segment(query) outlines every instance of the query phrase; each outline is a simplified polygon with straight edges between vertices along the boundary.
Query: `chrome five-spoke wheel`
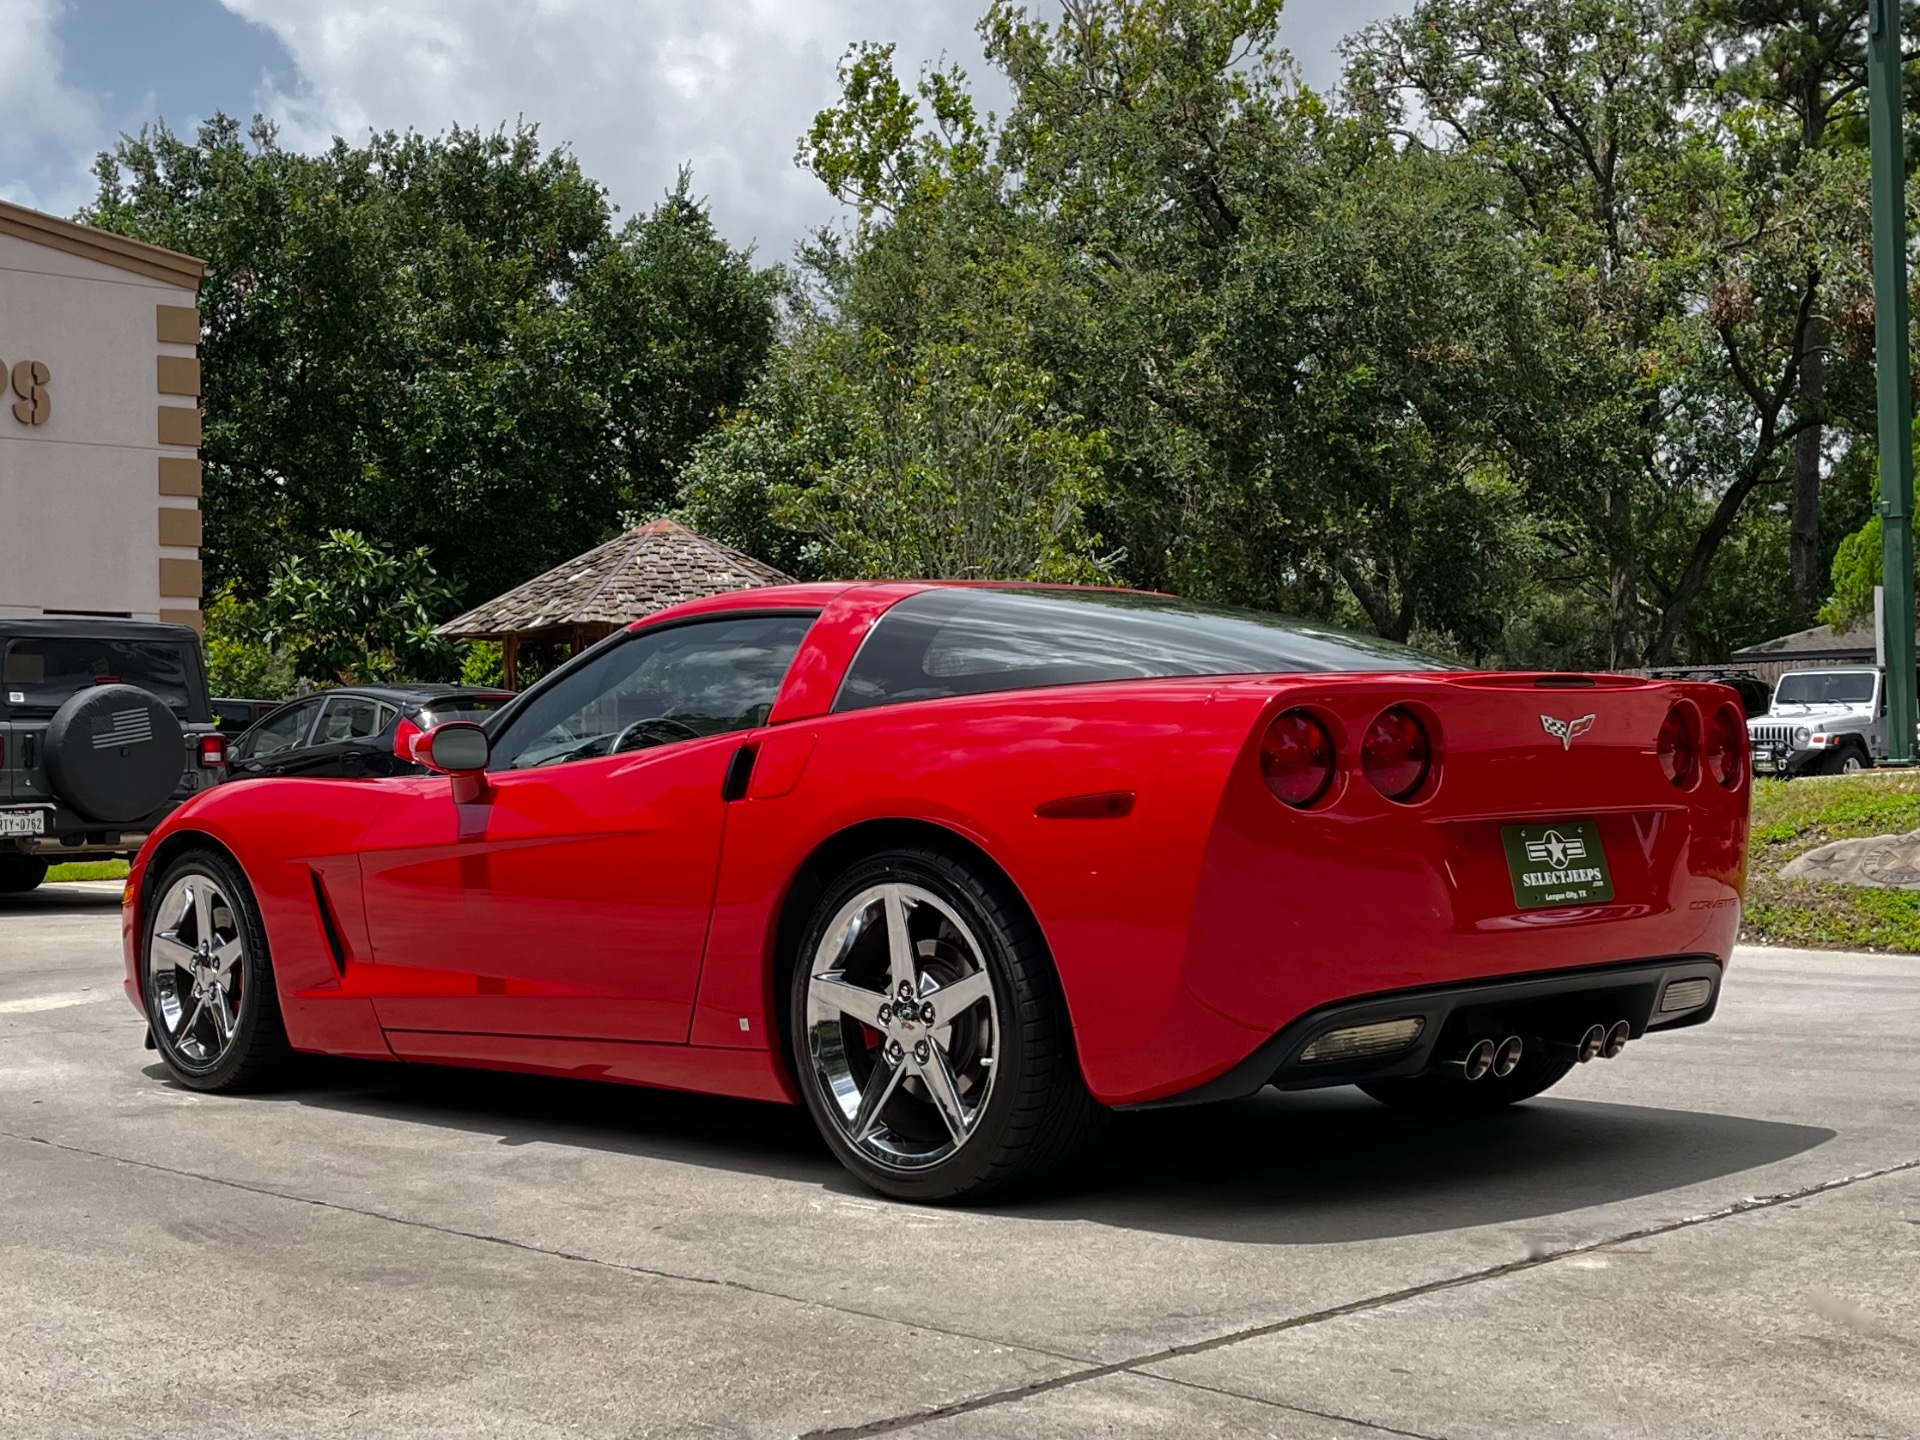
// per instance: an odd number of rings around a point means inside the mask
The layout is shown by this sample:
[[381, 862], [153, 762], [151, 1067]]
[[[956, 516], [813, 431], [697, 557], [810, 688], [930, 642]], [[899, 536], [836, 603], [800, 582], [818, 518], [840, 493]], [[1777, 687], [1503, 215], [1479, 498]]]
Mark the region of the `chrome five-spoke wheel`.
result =
[[808, 1058], [843, 1138], [872, 1163], [892, 1171], [924, 1170], [953, 1156], [971, 1138], [993, 1092], [1002, 1026], [982, 945], [954, 908], [929, 889], [892, 880], [867, 887], [847, 900], [830, 919], [810, 958], [806, 993]]
[[205, 873], [189, 872], [172, 881], [154, 909], [148, 959], [152, 1016], [172, 1061], [194, 1071], [212, 1069], [230, 1051], [237, 1032], [247, 984], [246, 945], [242, 916], [224, 887]]

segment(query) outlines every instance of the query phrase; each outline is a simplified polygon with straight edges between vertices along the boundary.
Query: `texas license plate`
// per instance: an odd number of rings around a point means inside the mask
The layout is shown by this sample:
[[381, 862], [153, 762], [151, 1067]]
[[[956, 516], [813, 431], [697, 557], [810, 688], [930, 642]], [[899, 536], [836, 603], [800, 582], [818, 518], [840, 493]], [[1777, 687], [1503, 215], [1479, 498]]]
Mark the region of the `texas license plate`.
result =
[[1603, 904], [1614, 899], [1614, 888], [1597, 825], [1590, 821], [1565, 821], [1546, 824], [1505, 826], [1502, 832], [1517, 907], [1524, 909]]
[[0, 836], [39, 836], [45, 833], [45, 812], [39, 809], [25, 810], [0, 810]]

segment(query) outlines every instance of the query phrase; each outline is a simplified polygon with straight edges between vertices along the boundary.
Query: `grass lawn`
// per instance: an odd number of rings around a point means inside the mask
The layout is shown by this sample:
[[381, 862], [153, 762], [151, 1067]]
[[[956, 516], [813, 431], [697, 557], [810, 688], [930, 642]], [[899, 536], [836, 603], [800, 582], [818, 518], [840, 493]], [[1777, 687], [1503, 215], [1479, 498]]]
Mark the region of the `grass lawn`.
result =
[[1752, 839], [1742, 939], [1747, 942], [1844, 949], [1920, 953], [1920, 892], [1778, 880], [1777, 873], [1790, 859], [1831, 841], [1920, 830], [1920, 772], [1887, 771], [1783, 781], [1763, 778], [1753, 784]]
[[50, 867], [46, 878], [48, 883], [68, 881], [125, 880], [129, 870], [128, 862], [121, 860], [103, 861], [66, 863]]

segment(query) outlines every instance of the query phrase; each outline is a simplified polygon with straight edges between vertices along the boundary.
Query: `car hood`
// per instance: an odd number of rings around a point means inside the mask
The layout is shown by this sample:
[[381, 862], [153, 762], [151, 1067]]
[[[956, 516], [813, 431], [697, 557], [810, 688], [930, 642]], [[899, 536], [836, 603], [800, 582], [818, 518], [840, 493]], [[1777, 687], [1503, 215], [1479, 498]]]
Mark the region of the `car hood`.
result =
[[1835, 703], [1819, 703], [1809, 704], [1789, 703], [1775, 706], [1765, 715], [1749, 721], [1749, 725], [1796, 719], [1819, 721], [1850, 717], [1868, 718], [1871, 706], [1857, 706]]

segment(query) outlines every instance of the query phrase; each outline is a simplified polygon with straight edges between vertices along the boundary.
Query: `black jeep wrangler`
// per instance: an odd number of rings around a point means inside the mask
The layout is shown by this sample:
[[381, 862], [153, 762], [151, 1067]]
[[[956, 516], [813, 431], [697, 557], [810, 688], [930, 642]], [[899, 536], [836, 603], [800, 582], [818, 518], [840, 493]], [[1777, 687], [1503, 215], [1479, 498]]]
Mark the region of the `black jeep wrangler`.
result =
[[190, 628], [139, 621], [70, 617], [0, 618], [0, 893], [19, 893], [37, 887], [52, 862], [132, 856], [155, 825], [187, 798], [222, 779], [226, 748], [213, 720], [198, 636]]

